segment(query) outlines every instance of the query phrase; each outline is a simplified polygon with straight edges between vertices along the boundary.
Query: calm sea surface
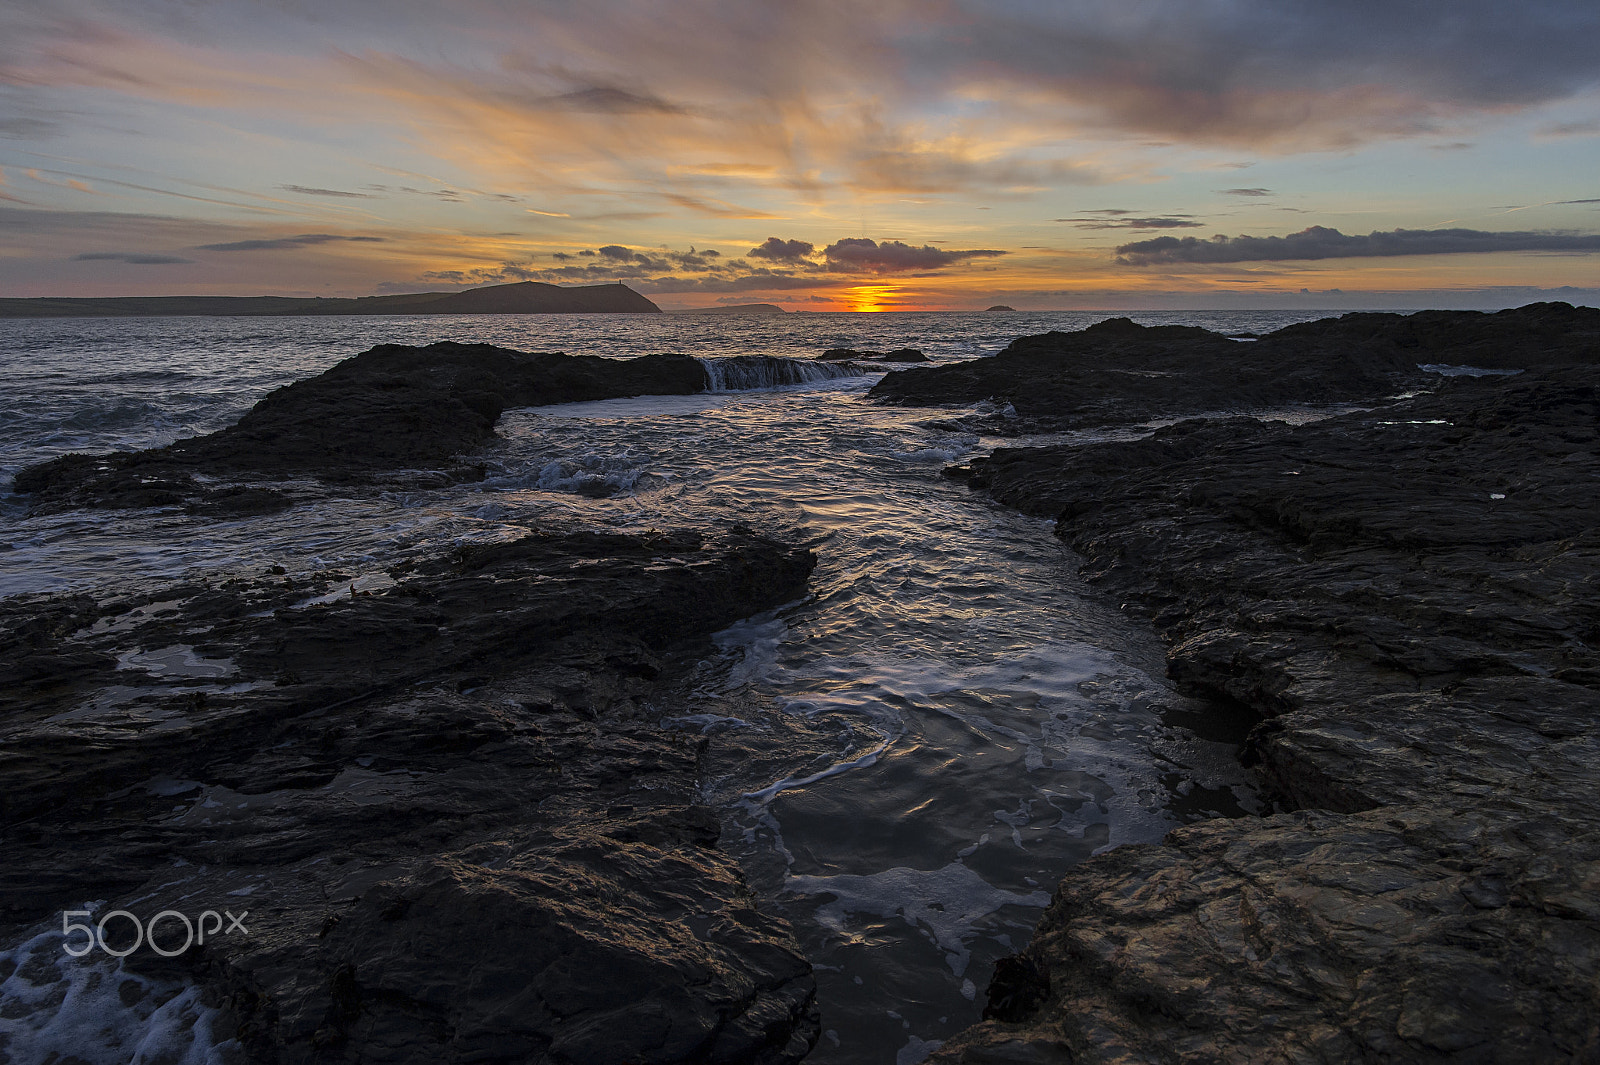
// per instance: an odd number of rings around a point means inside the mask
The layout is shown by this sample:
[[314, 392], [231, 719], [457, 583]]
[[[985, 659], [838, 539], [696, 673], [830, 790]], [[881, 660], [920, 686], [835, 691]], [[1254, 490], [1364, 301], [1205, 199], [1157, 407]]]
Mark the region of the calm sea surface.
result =
[[[541, 520], [619, 528], [746, 524], [814, 544], [820, 560], [806, 597], [722, 632], [688, 702], [661, 707], [670, 725], [712, 736], [703, 795], [725, 813], [724, 845], [739, 856], [765, 905], [788, 916], [818, 969], [825, 1035], [810, 1061], [912, 1064], [977, 1017], [994, 959], [1022, 947], [1065, 868], [1106, 847], [1155, 840], [1184, 819], [1256, 808], [1228, 747], [1176, 724], [1188, 704], [1169, 689], [1152, 639], [1086, 591], [1048, 523], [1014, 514], [940, 477], [941, 467], [1003, 442], [924, 424], [950, 413], [880, 407], [863, 400], [876, 375], [773, 390], [608, 401], [506, 412], [487, 481], [434, 491], [357, 497], [248, 520], [214, 522], [167, 510], [29, 515], [8, 484], [16, 470], [60, 453], [154, 446], [227, 425], [272, 388], [316, 373], [379, 342], [486, 341], [514, 348], [625, 357], [654, 352], [811, 358], [828, 347], [920, 348], [938, 363], [995, 353], [1018, 335], [1082, 328], [1109, 315], [1089, 313], [866, 314], [0, 320], [0, 595], [109, 588], [206, 572], [338, 568], [377, 584], [397, 560], [461, 543], [513, 539]], [[0, 1003], [0, 1026], [12, 1025], [13, 1049], [51, 1047], [94, 1061], [131, 1061], [126, 1034], [143, 1023], [107, 1024], [101, 1042], [65, 1017], [21, 1031]], [[1264, 332], [1320, 313], [1130, 313], [1144, 324], [1194, 324], [1224, 332]], [[158, 1041], [183, 1061], [208, 1061], [203, 1010], [186, 1023], [165, 1019]]]

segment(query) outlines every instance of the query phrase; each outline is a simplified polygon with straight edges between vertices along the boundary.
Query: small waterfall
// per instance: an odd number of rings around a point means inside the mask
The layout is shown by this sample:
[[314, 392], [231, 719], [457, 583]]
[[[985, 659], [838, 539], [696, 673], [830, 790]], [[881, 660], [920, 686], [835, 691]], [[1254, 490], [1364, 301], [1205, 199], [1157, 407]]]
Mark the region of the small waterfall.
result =
[[768, 389], [835, 378], [864, 376], [864, 371], [848, 363], [815, 362], [770, 356], [744, 355], [712, 359], [702, 358], [698, 359], [706, 374], [708, 392], [723, 392]]

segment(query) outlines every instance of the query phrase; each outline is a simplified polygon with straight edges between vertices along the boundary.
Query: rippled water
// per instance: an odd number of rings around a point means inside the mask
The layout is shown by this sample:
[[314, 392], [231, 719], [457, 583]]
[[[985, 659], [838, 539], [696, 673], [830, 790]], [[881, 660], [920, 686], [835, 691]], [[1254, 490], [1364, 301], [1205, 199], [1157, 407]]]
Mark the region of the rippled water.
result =
[[519, 412], [506, 419], [502, 474], [484, 485], [483, 520], [532, 521], [553, 505], [541, 486], [621, 493], [606, 499], [574, 495], [559, 504], [568, 514], [615, 525], [739, 522], [814, 541], [820, 562], [805, 599], [721, 633], [722, 656], [706, 666], [701, 700], [673, 710], [672, 722], [713, 736], [707, 798], [727, 811], [726, 843], [739, 853], [758, 890], [794, 920], [819, 974], [827, 1035], [812, 1058], [819, 1062], [910, 1061], [977, 1018], [992, 962], [1024, 944], [1055, 881], [1069, 865], [1109, 845], [1157, 840], [1188, 811], [1234, 813], [1251, 803], [1228, 745], [1205, 741], [1167, 723], [1162, 709], [1184, 705], [1165, 685], [1148, 639], [1082, 591], [1072, 559], [1043, 522], [1006, 511], [939, 476], [943, 465], [997, 442], [925, 427], [929, 412], [881, 408], [861, 402], [867, 382], [852, 380], [809, 391], [598, 402]]
[[[552, 519], [622, 528], [741, 523], [814, 544], [820, 561], [805, 598], [723, 632], [690, 697], [660, 708], [672, 725], [710, 735], [704, 796], [726, 812], [726, 837], [768, 905], [788, 914], [818, 970], [826, 1033], [813, 1061], [913, 1063], [977, 1016], [993, 960], [1020, 947], [1066, 867], [1105, 847], [1156, 839], [1185, 818], [1254, 807], [1227, 745], [1180, 728], [1187, 706], [1160, 678], [1160, 656], [1145, 635], [1079, 586], [1074, 561], [1043, 522], [1009, 512], [939, 476], [942, 466], [1000, 442], [928, 426], [929, 412], [873, 406], [862, 399], [874, 376], [773, 391], [619, 400], [507, 412], [486, 482], [430, 492], [344, 500], [278, 515], [219, 523], [164, 510], [29, 517], [15, 496], [0, 508], [0, 595], [171, 578], [194, 570], [331, 567], [375, 574], [405, 555], [463, 541], [509, 539]], [[161, 319], [0, 322], [0, 464], [7, 473], [65, 450], [151, 445], [228, 423], [271, 387], [314, 373], [378, 341], [485, 340], [520, 348], [628, 356], [655, 351], [812, 357], [826, 347], [921, 348], [940, 361], [994, 352], [1019, 334], [1086, 326], [1104, 315], [881, 315], [861, 316], [592, 316], [353, 319]], [[1295, 320], [1295, 315], [1164, 314], [1133, 317], [1257, 333]]]

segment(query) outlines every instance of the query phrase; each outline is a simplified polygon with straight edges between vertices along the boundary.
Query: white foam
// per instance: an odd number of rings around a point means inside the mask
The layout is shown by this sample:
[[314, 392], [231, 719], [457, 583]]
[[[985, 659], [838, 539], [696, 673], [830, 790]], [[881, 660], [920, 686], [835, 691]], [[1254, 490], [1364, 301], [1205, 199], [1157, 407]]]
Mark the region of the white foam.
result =
[[771, 389], [815, 383], [838, 378], [865, 376], [863, 371], [853, 365], [828, 362], [817, 362], [757, 355], [746, 355], [722, 358], [698, 359], [707, 376], [707, 391], [712, 393]]
[[568, 492], [586, 495], [608, 496], [633, 489], [644, 472], [642, 456], [625, 453], [616, 455], [589, 454], [555, 460], [539, 469], [535, 483], [540, 490]]
[[[0, 958], [16, 965], [10, 976], [0, 983], [0, 1053], [16, 1065], [36, 1065], [62, 1059], [86, 1062], [90, 1065], [140, 1065], [159, 1061], [166, 1065], [229, 1065], [242, 1060], [242, 1049], [235, 1039], [222, 1040], [214, 1029], [219, 1011], [202, 1005], [199, 987], [178, 981], [152, 979], [123, 970], [122, 961], [97, 952], [75, 959], [64, 951], [66, 937], [59, 931], [49, 929], [1, 953]], [[85, 903], [76, 908], [94, 910], [96, 903]]]
[[893, 741], [892, 737], [886, 739], [875, 748], [853, 760], [836, 763], [821, 771], [802, 777], [790, 777], [782, 779], [760, 790], [744, 793], [743, 797], [760, 805], [766, 805], [778, 794], [789, 789], [803, 787], [854, 769], [866, 768], [874, 765]]
[[790, 603], [733, 624], [712, 635], [713, 642], [731, 662], [722, 684], [723, 690], [731, 690], [748, 684], [771, 679], [778, 670], [779, 650], [789, 634], [789, 627], [779, 614], [797, 605]]
[[893, 457], [907, 462], [941, 464], [948, 463], [969, 452], [971, 448], [961, 447], [928, 447], [907, 452], [892, 452]]

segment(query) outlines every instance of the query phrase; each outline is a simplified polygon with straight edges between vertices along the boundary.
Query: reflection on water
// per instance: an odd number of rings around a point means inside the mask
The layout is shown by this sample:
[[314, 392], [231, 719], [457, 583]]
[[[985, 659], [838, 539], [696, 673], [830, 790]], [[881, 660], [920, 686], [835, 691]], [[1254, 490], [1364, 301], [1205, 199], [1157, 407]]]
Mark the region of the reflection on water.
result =
[[1062, 871], [1108, 845], [1155, 840], [1180, 822], [1171, 800], [1181, 791], [1187, 810], [1234, 814], [1253, 804], [1228, 744], [1206, 742], [1164, 721], [1163, 710], [1187, 705], [1147, 670], [1160, 661], [1143, 637], [1082, 591], [1072, 559], [1043, 522], [1007, 512], [939, 476], [942, 465], [996, 442], [922, 425], [927, 412], [877, 408], [861, 401], [864, 382], [844, 381], [820, 391], [752, 394], [713, 404], [699, 398], [619, 400], [519, 412], [507, 422], [501, 474], [485, 485], [504, 517], [553, 504], [532, 478], [538, 455], [596, 471], [627, 469], [634, 491], [602, 499], [574, 489], [554, 504], [587, 520], [624, 524], [741, 522], [815, 542], [820, 562], [805, 599], [721, 633], [720, 655], [702, 667], [698, 698], [668, 709], [674, 724], [708, 735], [706, 798], [726, 811], [725, 844], [738, 852], [758, 892], [791, 918], [819, 973], [826, 1037], [811, 1059], [820, 1062], [913, 1062], [977, 1017], [993, 961], [1022, 946]]

